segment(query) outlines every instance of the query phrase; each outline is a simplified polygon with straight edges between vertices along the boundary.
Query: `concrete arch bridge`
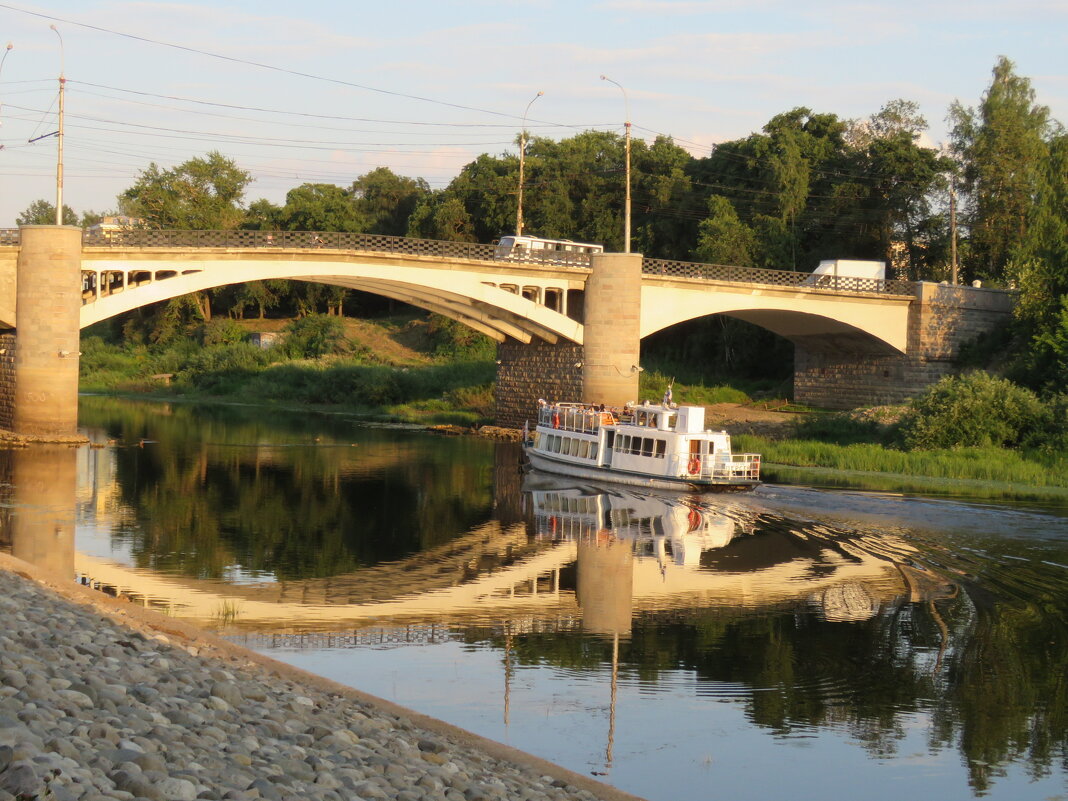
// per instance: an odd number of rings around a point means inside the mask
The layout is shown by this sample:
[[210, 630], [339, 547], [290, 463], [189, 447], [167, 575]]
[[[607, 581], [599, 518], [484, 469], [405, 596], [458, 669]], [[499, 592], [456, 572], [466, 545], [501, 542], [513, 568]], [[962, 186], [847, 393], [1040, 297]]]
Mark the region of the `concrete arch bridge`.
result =
[[[276, 278], [301, 279], [372, 292], [451, 317], [499, 341], [498, 423], [521, 422], [537, 397], [567, 397], [616, 404], [636, 398], [641, 338], [677, 323], [711, 314], [726, 314], [764, 327], [794, 342], [797, 349], [796, 399], [831, 406], [890, 400], [917, 389], [940, 370], [912, 370], [931, 348], [923, 339], [933, 324], [939, 359], [955, 349], [954, 333], [982, 328], [1009, 311], [1006, 301], [967, 288], [798, 273], [646, 259], [636, 254], [535, 253], [523, 259], [494, 259], [494, 246], [371, 235], [302, 232], [133, 230], [90, 236], [70, 227], [34, 226], [0, 233], [0, 322], [20, 334], [39, 325], [62, 296], [69, 296], [63, 322], [45, 320], [46, 335], [64, 331], [62, 347], [53, 342], [41, 352], [45, 362], [77, 352], [78, 329], [146, 304], [229, 284]], [[853, 388], [843, 394], [843, 380]]]

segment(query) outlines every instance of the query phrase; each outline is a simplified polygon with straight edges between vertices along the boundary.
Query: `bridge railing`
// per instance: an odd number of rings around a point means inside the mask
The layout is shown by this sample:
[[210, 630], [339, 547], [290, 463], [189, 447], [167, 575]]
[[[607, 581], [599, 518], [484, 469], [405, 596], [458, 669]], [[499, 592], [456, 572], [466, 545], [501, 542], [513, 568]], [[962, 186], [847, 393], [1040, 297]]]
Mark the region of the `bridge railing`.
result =
[[[484, 261], [589, 267], [589, 254], [532, 250], [510, 255], [503, 259], [495, 258], [496, 245], [355, 233], [299, 231], [207, 230], [170, 230], [131, 228], [83, 234], [83, 246], [126, 248], [136, 247], [243, 248], [283, 248], [349, 250], [380, 253], [440, 257]], [[19, 229], [0, 229], [0, 245], [19, 245]]]
[[888, 280], [848, 276], [816, 275], [806, 272], [784, 271], [644, 258], [642, 270], [644, 274], [705, 279], [729, 282], [757, 283], [777, 286], [858, 292], [910, 295], [914, 292], [912, 282], [900, 280]]

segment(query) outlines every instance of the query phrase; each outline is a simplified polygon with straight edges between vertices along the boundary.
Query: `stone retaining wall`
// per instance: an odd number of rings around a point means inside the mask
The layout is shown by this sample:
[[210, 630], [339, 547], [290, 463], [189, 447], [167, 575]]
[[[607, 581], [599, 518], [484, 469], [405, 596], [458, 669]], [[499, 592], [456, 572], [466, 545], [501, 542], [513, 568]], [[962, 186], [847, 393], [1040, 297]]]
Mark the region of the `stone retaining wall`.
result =
[[0, 429], [9, 431], [13, 430], [14, 407], [15, 401], [15, 356], [16, 338], [14, 330], [0, 334]]
[[537, 412], [537, 399], [542, 398], [549, 400], [580, 400], [582, 391], [582, 376], [583, 346], [568, 342], [549, 344], [536, 340], [528, 345], [509, 339], [499, 345], [496, 390], [496, 423], [501, 426], [522, 427], [525, 420], [533, 426]]
[[909, 310], [908, 353], [904, 355], [878, 355], [822, 351], [813, 345], [797, 345], [795, 353], [794, 397], [797, 402], [825, 408], [848, 409], [865, 406], [903, 403], [946, 375], [955, 371], [955, 359], [962, 345], [1008, 321], [1012, 313], [1013, 295], [1007, 291], [923, 283], [917, 285], [917, 300]]

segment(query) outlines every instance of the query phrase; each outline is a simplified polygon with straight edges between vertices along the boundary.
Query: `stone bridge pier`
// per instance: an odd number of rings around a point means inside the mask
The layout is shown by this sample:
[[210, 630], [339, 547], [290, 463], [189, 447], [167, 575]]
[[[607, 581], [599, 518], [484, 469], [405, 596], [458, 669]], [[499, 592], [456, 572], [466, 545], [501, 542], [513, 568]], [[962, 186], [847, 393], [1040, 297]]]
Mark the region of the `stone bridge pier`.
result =
[[63, 441], [77, 439], [79, 358], [81, 295], [82, 228], [70, 226], [22, 226], [16, 277], [16, 305], [17, 327], [14, 337], [7, 335], [2, 349], [7, 357], [8, 345], [14, 345], [14, 387], [6, 386], [6, 408], [1, 415], [13, 433], [32, 439]]
[[535, 342], [525, 344], [509, 339], [499, 345], [496, 396], [496, 423], [502, 426], [522, 427], [524, 421], [535, 422], [538, 398], [555, 401], [568, 400], [619, 406], [638, 400], [642, 271], [642, 256], [638, 254], [598, 254], [591, 257], [591, 273], [587, 281], [581, 307], [572, 306], [572, 312], [582, 316], [584, 344]]

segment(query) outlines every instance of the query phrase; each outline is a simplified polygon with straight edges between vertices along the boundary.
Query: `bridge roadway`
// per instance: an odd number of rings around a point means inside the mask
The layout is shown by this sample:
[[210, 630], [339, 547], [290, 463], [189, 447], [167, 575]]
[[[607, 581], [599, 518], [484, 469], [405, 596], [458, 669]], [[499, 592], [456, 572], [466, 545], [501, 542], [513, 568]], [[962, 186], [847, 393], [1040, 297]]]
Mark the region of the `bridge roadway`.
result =
[[[228, 284], [269, 279], [301, 279], [371, 292], [451, 317], [499, 341], [584, 343], [581, 298], [590, 272], [588, 256], [568, 253], [533, 254], [523, 259], [494, 259], [494, 246], [373, 235], [305, 232], [134, 230], [83, 237], [81, 328], [144, 305]], [[804, 273], [646, 259], [642, 263], [641, 337], [683, 321], [712, 314], [724, 314], [752, 322], [800, 344], [818, 341], [824, 346], [880, 355], [906, 352], [909, 307], [916, 298], [913, 283], [844, 277], [815, 277]], [[15, 328], [15, 279], [20, 237], [17, 230], [0, 230], [0, 324]]]

